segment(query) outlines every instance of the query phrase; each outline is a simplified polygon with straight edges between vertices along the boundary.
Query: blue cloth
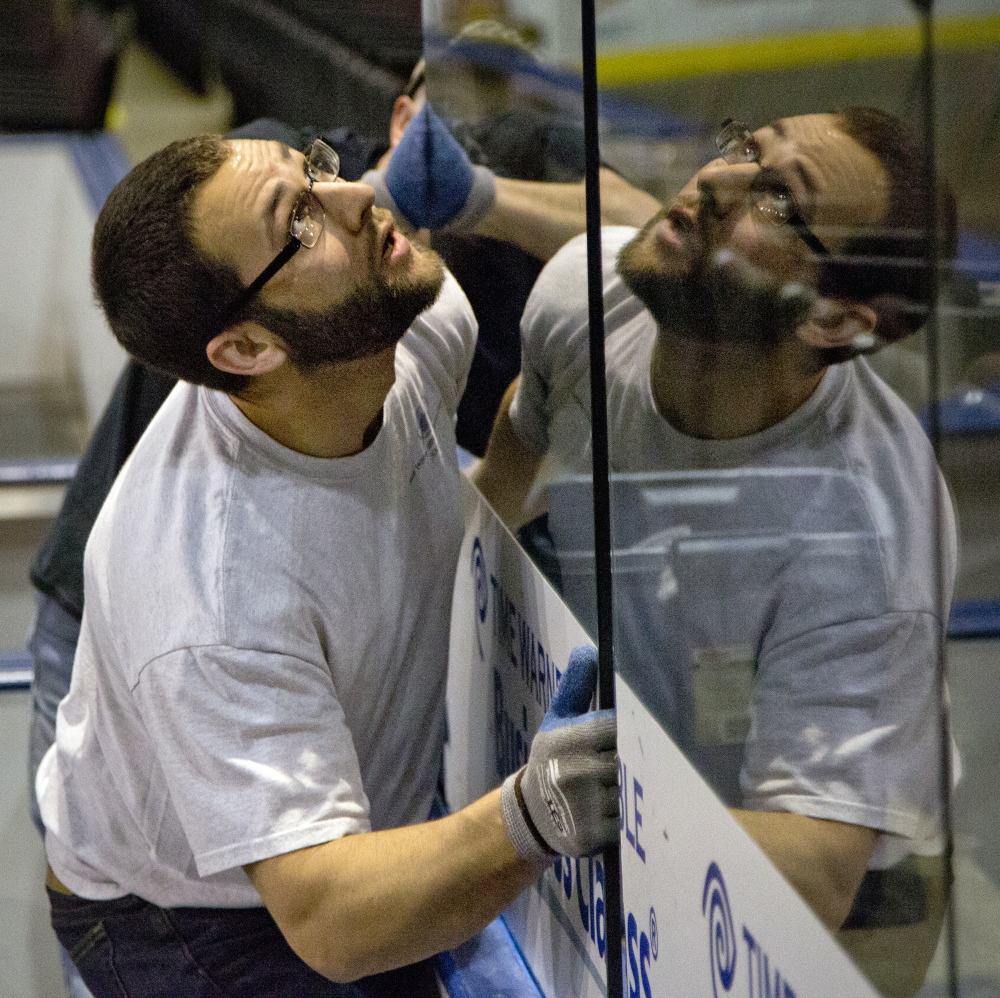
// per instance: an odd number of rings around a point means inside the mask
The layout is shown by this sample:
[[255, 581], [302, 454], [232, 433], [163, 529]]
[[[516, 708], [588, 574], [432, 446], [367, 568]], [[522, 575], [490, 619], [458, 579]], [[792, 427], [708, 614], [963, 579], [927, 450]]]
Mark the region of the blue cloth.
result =
[[311, 969], [293, 952], [265, 908], [160, 908], [132, 895], [108, 901], [93, 901], [49, 891], [52, 926], [96, 998], [117, 998], [125, 993], [133, 998], [217, 998], [221, 995], [257, 995], [277, 998], [438, 998], [438, 988], [430, 960], [345, 985], [333, 983]]
[[474, 182], [474, 174], [467, 154], [432, 110], [429, 103], [425, 103], [409, 125], [394, 152], [386, 171], [386, 185], [399, 210], [415, 228], [442, 228], [458, 215], [467, 201]]

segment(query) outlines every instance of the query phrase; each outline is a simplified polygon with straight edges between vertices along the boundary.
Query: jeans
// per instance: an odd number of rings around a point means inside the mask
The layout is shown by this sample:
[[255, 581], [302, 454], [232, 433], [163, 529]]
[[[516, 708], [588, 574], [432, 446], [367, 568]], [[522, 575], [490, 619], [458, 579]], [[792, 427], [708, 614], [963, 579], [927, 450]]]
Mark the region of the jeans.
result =
[[432, 963], [428, 961], [344, 985], [333, 983], [311, 969], [295, 955], [265, 908], [232, 909], [216, 908], [161, 908], [133, 895], [107, 901], [93, 901], [49, 891], [53, 928], [96, 998], [298, 998], [438, 998], [439, 993]]

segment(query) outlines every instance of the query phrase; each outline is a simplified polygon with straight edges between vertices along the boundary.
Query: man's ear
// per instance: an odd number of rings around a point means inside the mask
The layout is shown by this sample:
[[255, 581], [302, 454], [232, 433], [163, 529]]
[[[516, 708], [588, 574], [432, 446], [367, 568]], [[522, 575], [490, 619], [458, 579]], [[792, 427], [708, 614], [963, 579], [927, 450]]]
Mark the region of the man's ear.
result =
[[404, 94], [397, 97], [394, 104], [390, 122], [390, 147], [395, 148], [410, 122], [420, 110], [424, 102], [424, 97], [412, 98]]
[[852, 348], [859, 350], [870, 350], [875, 345], [875, 331], [878, 321], [876, 310], [867, 304], [827, 298], [818, 298], [796, 328], [796, 334], [801, 341], [815, 349]]
[[267, 329], [254, 322], [242, 322], [227, 329], [212, 339], [206, 346], [206, 353], [211, 364], [219, 370], [236, 375], [254, 377], [276, 370], [287, 358], [287, 351], [279, 339]]

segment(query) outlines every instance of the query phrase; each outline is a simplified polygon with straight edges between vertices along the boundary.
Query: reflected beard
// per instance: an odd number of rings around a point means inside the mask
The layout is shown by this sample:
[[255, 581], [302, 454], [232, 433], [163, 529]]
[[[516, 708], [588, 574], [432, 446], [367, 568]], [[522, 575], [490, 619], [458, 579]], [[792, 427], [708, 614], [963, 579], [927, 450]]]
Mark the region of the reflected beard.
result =
[[290, 361], [297, 367], [304, 370], [356, 360], [375, 355], [395, 345], [418, 316], [435, 302], [443, 282], [444, 272], [442, 260], [432, 251], [422, 250], [404, 274], [387, 277], [379, 272], [367, 284], [354, 288], [346, 298], [324, 313], [271, 308], [260, 303], [252, 318], [283, 339]]
[[616, 269], [626, 286], [647, 308], [658, 325], [687, 339], [711, 345], [734, 344], [770, 351], [776, 348], [792, 334], [802, 314], [800, 301], [782, 295], [769, 277], [732, 252], [701, 249], [685, 271], [676, 273], [658, 264], [651, 246], [652, 238], [646, 239], [648, 231], [663, 217], [662, 213], [649, 222], [619, 253]]

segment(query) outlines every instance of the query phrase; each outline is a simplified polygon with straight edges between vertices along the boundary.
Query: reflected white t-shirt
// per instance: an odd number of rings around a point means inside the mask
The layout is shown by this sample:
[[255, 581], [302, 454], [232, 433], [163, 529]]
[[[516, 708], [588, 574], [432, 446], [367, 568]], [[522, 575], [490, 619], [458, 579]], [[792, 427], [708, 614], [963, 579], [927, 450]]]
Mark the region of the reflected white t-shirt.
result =
[[159, 411], [120, 474], [92, 531], [85, 557], [85, 611], [71, 687], [58, 712], [56, 739], [36, 779], [50, 864], [64, 884], [82, 897], [105, 899], [133, 893], [162, 906], [252, 906], [261, 904], [241, 865], [343, 836], [426, 820], [436, 788], [443, 732], [444, 690], [452, 583], [463, 528], [453, 421], [475, 345], [476, 324], [464, 295], [449, 274], [436, 304], [417, 319], [396, 349], [396, 380], [385, 403], [383, 427], [367, 450], [347, 458], [323, 460], [289, 451], [254, 426], [225, 394], [180, 383]]
[[[907, 852], [933, 852], [940, 847], [939, 728], [936, 669], [938, 628], [952, 596], [957, 536], [951, 505], [928, 441], [912, 413], [861, 359], [830, 367], [813, 395], [787, 419], [763, 432], [735, 440], [699, 440], [678, 432], [656, 411], [650, 381], [650, 358], [656, 334], [655, 321], [613, 270], [618, 251], [636, 232], [628, 227], [603, 229], [609, 451], [616, 574], [614, 616], [617, 666], [644, 703], [729, 806], [789, 811], [883, 830], [873, 865], [887, 865]], [[539, 484], [548, 492], [549, 526], [563, 570], [564, 594], [583, 621], [593, 614], [593, 582], [578, 570], [593, 544], [584, 476], [590, 473], [590, 398], [585, 239], [564, 246], [543, 271], [526, 306], [522, 327], [522, 379], [510, 411], [514, 428], [543, 458]], [[939, 588], [934, 547], [943, 553]]]

